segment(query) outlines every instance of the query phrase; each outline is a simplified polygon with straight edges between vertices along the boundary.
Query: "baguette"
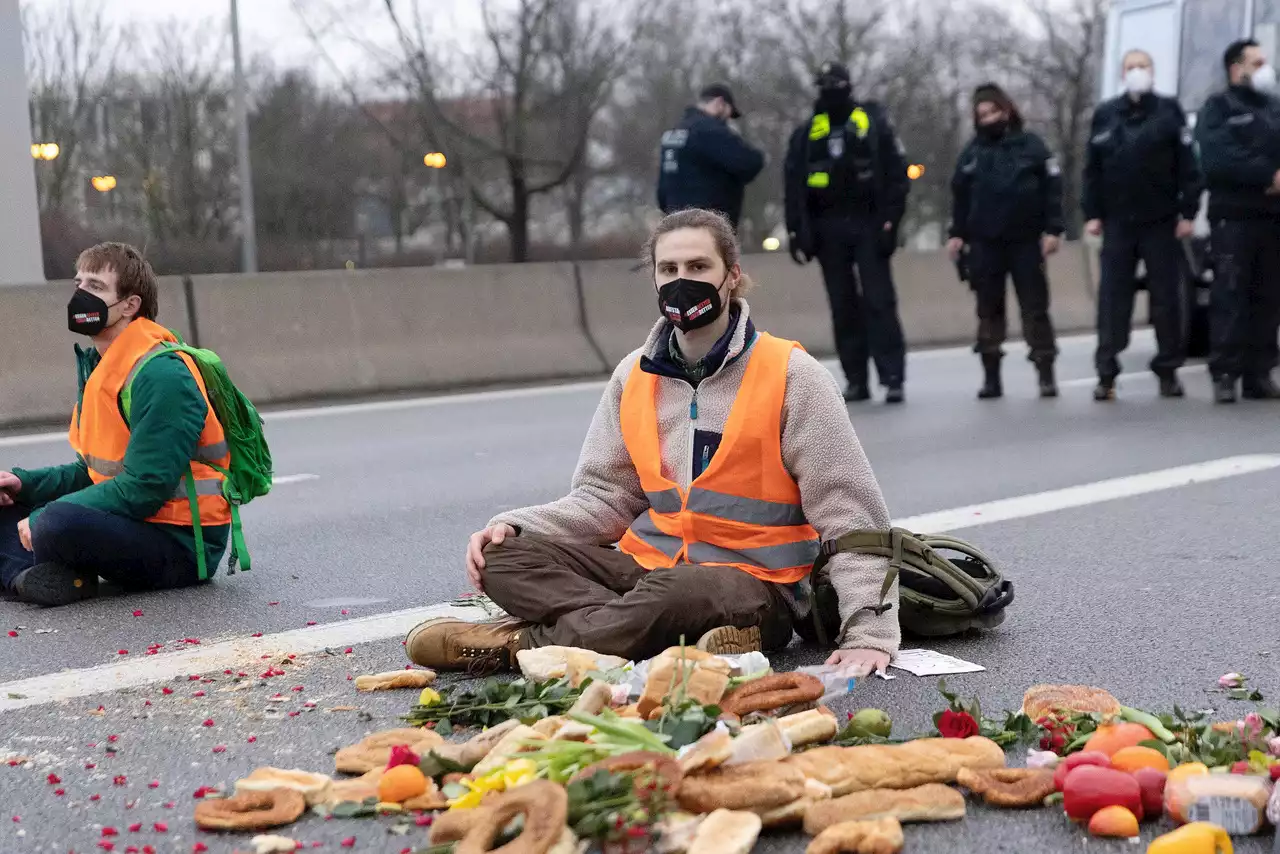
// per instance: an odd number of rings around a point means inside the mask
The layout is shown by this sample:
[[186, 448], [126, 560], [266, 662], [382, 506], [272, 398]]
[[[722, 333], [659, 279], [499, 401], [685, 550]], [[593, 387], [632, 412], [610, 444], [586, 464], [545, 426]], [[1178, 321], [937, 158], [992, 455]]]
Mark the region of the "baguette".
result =
[[805, 776], [797, 769], [777, 761], [766, 761], [726, 767], [684, 778], [677, 795], [681, 809], [698, 814], [710, 813], [720, 809], [765, 812], [788, 806], [805, 797], [809, 791]]
[[355, 678], [354, 685], [357, 690], [363, 692], [409, 688], [425, 688], [434, 682], [437, 674], [430, 670], [401, 670], [369, 675], [362, 675]]
[[740, 765], [751, 762], [781, 760], [791, 755], [791, 747], [778, 722], [774, 720], [764, 722], [744, 727], [736, 738], [732, 739], [731, 756], [722, 764], [726, 766]]
[[834, 714], [823, 707], [812, 710], [780, 718], [778, 723], [794, 748], [828, 741], [836, 735], [838, 727]]
[[844, 748], [834, 746], [822, 747], [791, 756], [783, 762], [799, 769], [808, 777], [824, 783], [831, 787], [836, 797], [871, 789], [906, 789], [929, 783], [954, 783], [961, 768], [981, 770], [1005, 767], [1005, 755], [1001, 747], [985, 737], [974, 736], [964, 739], [929, 738], [888, 745], [868, 745]]
[[758, 839], [762, 826], [762, 820], [755, 813], [724, 810], [717, 810], [706, 817], [699, 825], [692, 841], [687, 848], [687, 854], [749, 854]]
[[715, 729], [701, 737], [679, 760], [685, 776], [722, 766], [734, 753], [734, 739], [725, 730]]
[[858, 821], [844, 822], [831, 826], [818, 835], [807, 847], [805, 854], [897, 854], [903, 847], [905, 842], [900, 823], [891, 817], [874, 821]]
[[901, 822], [943, 821], [961, 819], [965, 817], [965, 799], [959, 791], [946, 785], [933, 783], [906, 790], [886, 789], [866, 790], [831, 800], [816, 803], [809, 808], [804, 817], [804, 829], [806, 833], [816, 836], [828, 828], [844, 822], [893, 818]]

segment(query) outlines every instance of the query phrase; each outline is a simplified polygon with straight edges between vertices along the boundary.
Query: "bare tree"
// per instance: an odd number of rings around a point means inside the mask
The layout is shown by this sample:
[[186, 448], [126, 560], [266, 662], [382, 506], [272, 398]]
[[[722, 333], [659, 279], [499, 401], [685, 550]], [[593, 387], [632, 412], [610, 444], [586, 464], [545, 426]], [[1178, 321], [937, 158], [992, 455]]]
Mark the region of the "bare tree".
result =
[[37, 141], [57, 143], [61, 151], [55, 160], [38, 163], [37, 177], [38, 197], [41, 210], [58, 210], [68, 206], [70, 194], [81, 179], [81, 145], [94, 135], [97, 104], [112, 91], [123, 39], [122, 29], [107, 18], [101, 0], [63, 0], [60, 5], [43, 10], [30, 5], [23, 8], [23, 39], [30, 93], [32, 129]]
[[1062, 170], [1064, 210], [1067, 218], [1068, 236], [1073, 238], [1079, 235], [1082, 170], [1091, 112], [1096, 95], [1107, 13], [1107, 0], [1070, 0], [1064, 3], [1047, 0], [1025, 0], [1037, 23], [1040, 32], [1015, 44], [1013, 51], [1018, 61], [1014, 67], [1021, 78], [1021, 84], [1033, 97], [1031, 113], [1047, 120], [1051, 142], [1057, 151]]

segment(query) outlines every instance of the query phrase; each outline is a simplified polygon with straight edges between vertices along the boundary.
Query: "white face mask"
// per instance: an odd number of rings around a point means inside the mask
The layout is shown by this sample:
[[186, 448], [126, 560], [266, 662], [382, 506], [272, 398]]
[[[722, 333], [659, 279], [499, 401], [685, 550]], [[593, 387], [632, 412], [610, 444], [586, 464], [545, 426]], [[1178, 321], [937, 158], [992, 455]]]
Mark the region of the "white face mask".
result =
[[1275, 68], [1269, 64], [1266, 64], [1261, 66], [1250, 75], [1250, 84], [1255, 91], [1269, 93], [1276, 89], [1277, 83], [1277, 73]]
[[1136, 67], [1128, 70], [1123, 77], [1126, 90], [1131, 94], [1138, 95], [1145, 94], [1151, 91], [1153, 87], [1153, 76], [1150, 68]]

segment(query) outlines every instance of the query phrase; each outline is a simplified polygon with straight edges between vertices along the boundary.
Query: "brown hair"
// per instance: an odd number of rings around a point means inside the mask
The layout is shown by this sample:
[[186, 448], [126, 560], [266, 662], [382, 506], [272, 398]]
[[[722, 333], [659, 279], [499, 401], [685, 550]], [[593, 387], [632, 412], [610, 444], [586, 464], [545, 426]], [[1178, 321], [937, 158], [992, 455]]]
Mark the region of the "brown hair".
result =
[[1021, 131], [1024, 127], [1024, 119], [1016, 104], [1004, 89], [994, 82], [986, 82], [975, 88], [972, 100], [974, 126], [977, 126], [977, 108], [980, 103], [987, 102], [994, 104], [1007, 115], [1010, 128], [1015, 131]]
[[[741, 251], [734, 227], [724, 215], [714, 211], [696, 208], [690, 208], [666, 215], [653, 229], [642, 250], [642, 260], [652, 274], [656, 260], [656, 243], [661, 236], [681, 229], [703, 229], [710, 233], [722, 261], [728, 269], [740, 263]], [[743, 298], [754, 286], [754, 282], [743, 272], [738, 284], [730, 293], [730, 298]]]
[[130, 245], [117, 242], [103, 242], [81, 252], [76, 261], [77, 270], [91, 273], [112, 272], [117, 274], [117, 297], [122, 300], [135, 295], [140, 296], [141, 304], [137, 316], [154, 321], [158, 313], [158, 292], [155, 274], [150, 264], [137, 249]]

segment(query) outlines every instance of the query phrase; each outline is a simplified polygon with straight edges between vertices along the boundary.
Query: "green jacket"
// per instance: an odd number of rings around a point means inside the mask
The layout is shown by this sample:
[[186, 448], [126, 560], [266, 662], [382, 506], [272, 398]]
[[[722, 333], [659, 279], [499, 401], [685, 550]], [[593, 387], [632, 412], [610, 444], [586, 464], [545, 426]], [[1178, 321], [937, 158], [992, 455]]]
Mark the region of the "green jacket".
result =
[[[82, 458], [68, 464], [32, 470], [13, 469], [23, 486], [17, 500], [36, 509], [28, 516], [33, 530], [44, 507], [53, 502], [75, 504], [142, 521], [150, 518], [167, 502], [186, 472], [204, 426], [208, 406], [190, 370], [176, 353], [156, 356], [134, 380], [132, 392], [130, 436], [124, 459], [124, 473], [94, 485]], [[207, 563], [211, 576], [225, 553], [230, 525], [202, 526]], [[84, 349], [76, 345], [81, 403], [88, 378], [101, 359], [95, 348]], [[193, 528], [164, 524], [159, 526], [190, 550], [194, 561], [195, 547]]]

